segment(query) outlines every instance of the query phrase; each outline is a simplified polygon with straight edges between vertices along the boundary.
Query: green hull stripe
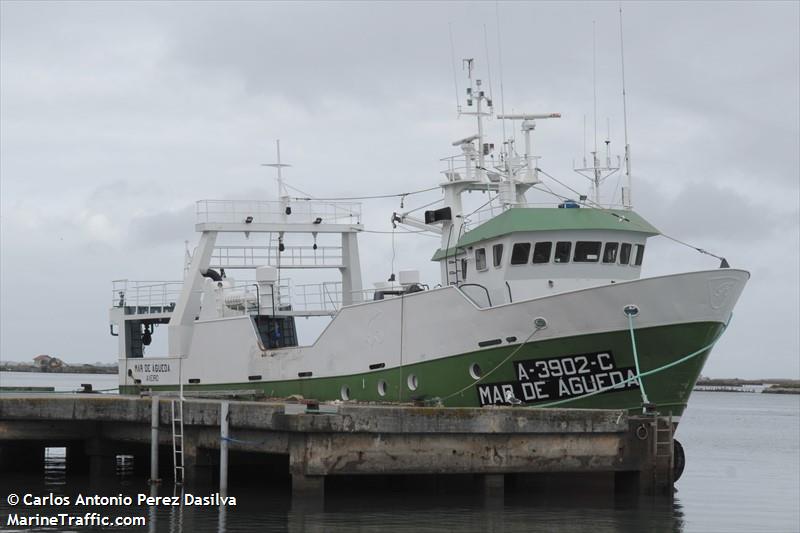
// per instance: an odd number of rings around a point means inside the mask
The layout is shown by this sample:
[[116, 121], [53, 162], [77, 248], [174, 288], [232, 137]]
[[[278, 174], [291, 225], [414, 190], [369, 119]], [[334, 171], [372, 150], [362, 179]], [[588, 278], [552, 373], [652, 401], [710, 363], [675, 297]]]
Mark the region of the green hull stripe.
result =
[[[341, 399], [343, 387], [351, 400], [378, 402], [406, 402], [422, 399], [445, 398], [466, 387], [464, 391], [447, 399], [444, 405], [456, 407], [476, 407], [480, 405], [474, 379], [470, 374], [470, 367], [476, 362], [485, 372], [493, 369], [511, 354], [519, 345], [506, 345], [399, 367], [343, 376], [264, 382], [184, 385], [185, 391], [257, 390], [271, 397], [284, 397], [295, 395], [326, 401]], [[514, 382], [517, 378], [514, 362], [551, 358], [602, 351], [612, 351], [617, 368], [633, 367], [635, 363], [632, 353], [629, 330], [528, 342], [484, 381], [491, 383]], [[642, 373], [671, 363], [711, 343], [721, 331], [723, 324], [715, 322], [704, 322], [637, 329], [636, 336]], [[662, 407], [662, 411], [680, 417], [710, 352], [709, 349], [696, 357], [658, 373], [642, 378], [651, 402]], [[613, 391], [569, 402], [566, 408], [640, 409], [641, 397], [638, 388]], [[122, 386], [120, 393], [135, 393], [143, 389], [139, 386]], [[417, 388], [413, 391], [408, 388], [409, 376], [416, 377]], [[175, 390], [177, 386], [153, 386], [151, 390]], [[385, 383], [385, 396], [379, 395], [379, 385]]]

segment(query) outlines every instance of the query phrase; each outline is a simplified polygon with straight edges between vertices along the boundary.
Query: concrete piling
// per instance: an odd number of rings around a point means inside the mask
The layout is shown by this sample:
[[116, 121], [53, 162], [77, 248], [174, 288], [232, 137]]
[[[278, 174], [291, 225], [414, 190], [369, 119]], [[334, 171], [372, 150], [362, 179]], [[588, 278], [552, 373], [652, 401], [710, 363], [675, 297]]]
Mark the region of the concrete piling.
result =
[[160, 411], [159, 407], [160, 403], [158, 395], [151, 398], [151, 425], [150, 458], [150, 483], [156, 483], [160, 482], [159, 469], [159, 421]]
[[229, 401], [222, 401], [220, 405], [220, 455], [219, 486], [221, 495], [227, 495], [228, 483], [229, 436]]

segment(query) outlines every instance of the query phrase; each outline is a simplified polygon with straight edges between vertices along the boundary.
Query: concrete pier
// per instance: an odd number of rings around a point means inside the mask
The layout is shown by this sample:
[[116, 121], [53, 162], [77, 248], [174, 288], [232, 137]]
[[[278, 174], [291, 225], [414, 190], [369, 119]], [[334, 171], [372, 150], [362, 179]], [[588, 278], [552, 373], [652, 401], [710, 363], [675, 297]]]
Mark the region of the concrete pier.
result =
[[[287, 460], [293, 493], [313, 499], [323, 498], [326, 479], [333, 476], [468, 474], [481, 476], [487, 499], [502, 499], [507, 475], [562, 473], [593, 475], [605, 473], [612, 483], [643, 492], [670, 491], [672, 484], [672, 462], [659, 451], [657, 427], [666, 423], [666, 418], [629, 416], [625, 411], [600, 410], [501, 408], [449, 408], [348, 404], [326, 405], [316, 412], [298, 404], [227, 400], [227, 424], [221, 424], [223, 410], [220, 399], [186, 399], [184, 405], [186, 483], [212, 479], [219, 467], [222, 436], [229, 451], [253, 458]], [[0, 468], [10, 468], [20, 453], [38, 457], [43, 447], [65, 445], [84, 450], [93, 473], [106, 474], [115, 454], [128, 453], [133, 445], [145, 462], [148, 454], [158, 460], [150, 439], [157, 438], [162, 451], [172, 446], [169, 399], [156, 400], [134, 396], [92, 395], [0, 394]], [[161, 465], [151, 465], [150, 478], [171, 479], [172, 463], [162, 458]], [[233, 488], [236, 482], [221, 479]]]

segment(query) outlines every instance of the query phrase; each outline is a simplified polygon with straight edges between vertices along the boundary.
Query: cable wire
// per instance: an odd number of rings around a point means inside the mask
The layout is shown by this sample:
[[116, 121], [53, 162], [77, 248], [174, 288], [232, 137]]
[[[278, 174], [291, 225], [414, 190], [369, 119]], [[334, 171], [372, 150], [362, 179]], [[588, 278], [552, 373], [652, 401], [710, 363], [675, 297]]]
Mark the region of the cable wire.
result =
[[420, 190], [391, 194], [370, 195], [353, 197], [330, 197], [326, 198], [314, 197], [291, 186], [291, 188], [309, 196], [306, 197], [294, 197], [293, 200], [305, 200], [303, 201], [312, 200], [323, 201], [356, 200], [379, 199], [398, 197], [403, 197], [433, 191], [441, 188], [438, 186]]

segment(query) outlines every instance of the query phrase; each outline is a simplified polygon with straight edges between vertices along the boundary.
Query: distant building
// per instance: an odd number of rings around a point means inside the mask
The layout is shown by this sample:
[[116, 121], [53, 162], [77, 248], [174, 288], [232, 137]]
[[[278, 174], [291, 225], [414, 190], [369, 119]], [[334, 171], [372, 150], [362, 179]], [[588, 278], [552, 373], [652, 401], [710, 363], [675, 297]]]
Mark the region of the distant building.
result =
[[59, 369], [65, 366], [62, 360], [58, 358], [49, 356], [49, 355], [42, 354], [35, 357], [33, 359], [35, 366], [37, 366], [43, 371], [47, 371], [55, 369]]

